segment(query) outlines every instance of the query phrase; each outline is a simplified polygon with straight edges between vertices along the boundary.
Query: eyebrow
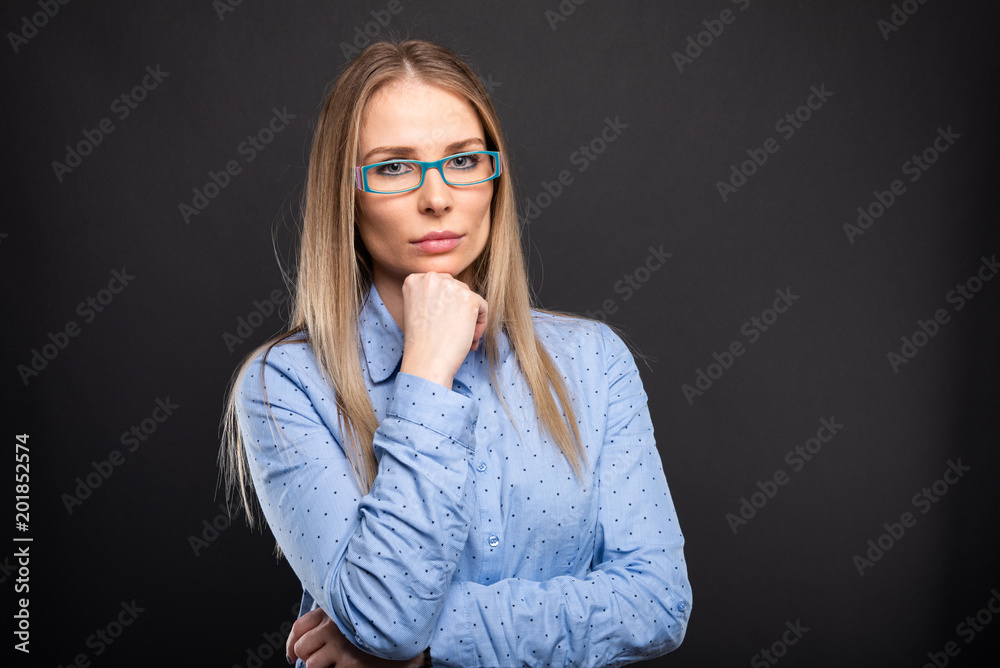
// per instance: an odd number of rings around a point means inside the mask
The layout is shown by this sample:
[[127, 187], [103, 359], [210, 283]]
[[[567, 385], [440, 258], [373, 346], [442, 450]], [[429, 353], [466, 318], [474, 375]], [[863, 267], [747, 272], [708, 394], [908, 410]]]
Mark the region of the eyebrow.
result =
[[[361, 161], [367, 164], [372, 156], [381, 153], [391, 154], [402, 158], [411, 158], [416, 155], [416, 151], [413, 147], [389, 146], [378, 147], [368, 152]], [[470, 138], [449, 144], [444, 151], [449, 155], [478, 144], [485, 148], [485, 140], [478, 138]]]

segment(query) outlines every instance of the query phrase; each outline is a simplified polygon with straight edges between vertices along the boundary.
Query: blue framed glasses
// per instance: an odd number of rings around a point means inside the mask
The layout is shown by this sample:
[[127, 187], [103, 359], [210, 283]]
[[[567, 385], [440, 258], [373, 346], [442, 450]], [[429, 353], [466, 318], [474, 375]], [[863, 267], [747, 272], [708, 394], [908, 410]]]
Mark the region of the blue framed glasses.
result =
[[502, 161], [499, 151], [473, 151], [460, 153], [436, 161], [392, 160], [356, 167], [356, 187], [365, 192], [384, 194], [396, 194], [410, 191], [421, 187], [428, 170], [437, 169], [446, 184], [454, 186], [467, 186], [474, 185], [495, 179], [502, 173]]

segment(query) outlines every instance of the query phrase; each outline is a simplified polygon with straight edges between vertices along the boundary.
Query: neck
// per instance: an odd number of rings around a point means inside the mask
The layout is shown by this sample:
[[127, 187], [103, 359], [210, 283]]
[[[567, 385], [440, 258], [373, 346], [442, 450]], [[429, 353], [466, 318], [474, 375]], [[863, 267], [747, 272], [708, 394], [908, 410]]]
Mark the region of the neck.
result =
[[398, 280], [391, 276], [388, 276], [376, 270], [373, 277], [373, 282], [386, 308], [401, 331], [403, 331], [403, 313], [402, 280]]

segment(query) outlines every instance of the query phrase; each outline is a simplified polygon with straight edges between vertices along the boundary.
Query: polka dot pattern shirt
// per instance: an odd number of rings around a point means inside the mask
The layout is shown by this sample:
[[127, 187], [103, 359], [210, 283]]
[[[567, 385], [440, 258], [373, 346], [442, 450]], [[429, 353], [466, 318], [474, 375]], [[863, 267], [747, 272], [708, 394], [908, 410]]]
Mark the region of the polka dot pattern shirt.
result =
[[[601, 323], [533, 312], [535, 329], [566, 380], [588, 459], [582, 485], [557, 446], [539, 429], [532, 402], [505, 337], [500, 337], [499, 389], [492, 385], [482, 350], [469, 353], [450, 390], [419, 377], [399, 372], [404, 337], [373, 286], [359, 320], [368, 390], [380, 425], [373, 442], [380, 469], [370, 493], [361, 494], [346, 456], [333, 393], [323, 379], [308, 343], [301, 340], [273, 347], [262, 368], [259, 354], [239, 385], [238, 409], [256, 492], [272, 532], [303, 586], [303, 612], [320, 605], [349, 639], [370, 654], [405, 660], [430, 647], [435, 666], [618, 666], [661, 655], [677, 647], [685, 635], [692, 599], [683, 552], [684, 541], [654, 439], [647, 400], [634, 359], [620, 338]], [[514, 420], [507, 417], [495, 390], [502, 390]]]

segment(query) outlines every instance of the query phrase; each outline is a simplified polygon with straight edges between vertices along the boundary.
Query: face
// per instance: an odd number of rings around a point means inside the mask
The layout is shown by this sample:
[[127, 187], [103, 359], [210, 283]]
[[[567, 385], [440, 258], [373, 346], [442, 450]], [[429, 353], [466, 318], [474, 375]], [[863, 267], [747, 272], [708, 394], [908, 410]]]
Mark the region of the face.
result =
[[[469, 283], [470, 267], [486, 246], [490, 227], [490, 207], [494, 186], [493, 180], [470, 186], [452, 186], [445, 183], [437, 170], [427, 170], [422, 187], [398, 194], [357, 193], [360, 206], [359, 233], [373, 260], [375, 284], [381, 294], [388, 289], [401, 289], [403, 280], [411, 273], [440, 272]], [[483, 128], [475, 109], [465, 98], [439, 87], [412, 81], [405, 81], [384, 87], [370, 99], [364, 111], [360, 131], [359, 164], [364, 165], [395, 159], [438, 160], [457, 153], [487, 149]], [[458, 236], [458, 241], [421, 242], [427, 235], [443, 233]]]

